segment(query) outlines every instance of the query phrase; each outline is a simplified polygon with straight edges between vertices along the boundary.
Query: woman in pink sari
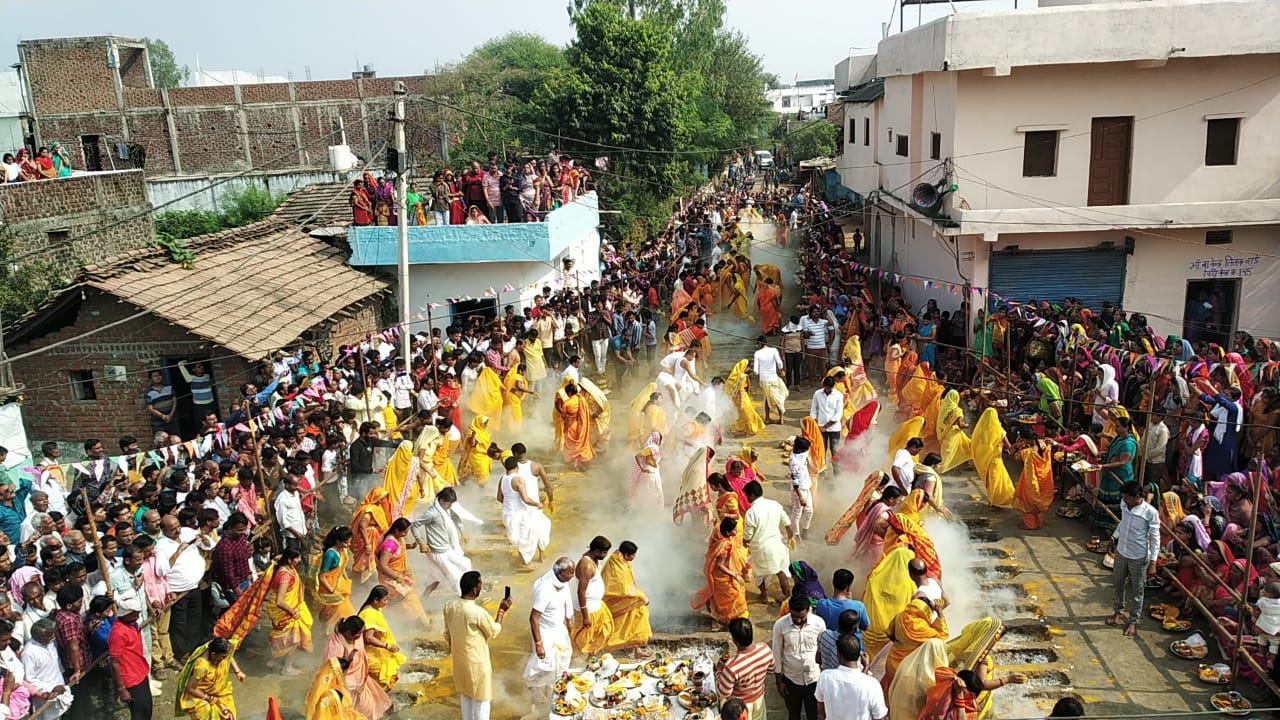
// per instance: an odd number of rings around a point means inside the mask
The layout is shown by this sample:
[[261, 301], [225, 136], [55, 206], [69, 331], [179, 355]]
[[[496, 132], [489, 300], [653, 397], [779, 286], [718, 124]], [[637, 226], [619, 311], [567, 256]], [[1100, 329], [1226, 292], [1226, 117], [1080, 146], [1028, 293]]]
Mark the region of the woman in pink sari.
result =
[[745, 485], [757, 479], [754, 471], [749, 469], [746, 463], [741, 458], [732, 458], [726, 464], [726, 470], [724, 476], [729, 485], [737, 496], [740, 510], [744, 514], [749, 509], [751, 504], [744, 492]]
[[364, 638], [365, 623], [359, 616], [351, 616], [339, 622], [325, 645], [324, 662], [337, 658], [343, 666], [344, 683], [356, 709], [366, 717], [375, 720], [384, 716], [392, 710], [392, 702], [387, 693], [370, 673]]
[[880, 561], [884, 553], [884, 536], [889, 527], [889, 521], [902, 497], [901, 489], [891, 485], [885, 488], [879, 500], [872, 504], [859, 524], [855, 533], [850, 559], [856, 576], [865, 576]]

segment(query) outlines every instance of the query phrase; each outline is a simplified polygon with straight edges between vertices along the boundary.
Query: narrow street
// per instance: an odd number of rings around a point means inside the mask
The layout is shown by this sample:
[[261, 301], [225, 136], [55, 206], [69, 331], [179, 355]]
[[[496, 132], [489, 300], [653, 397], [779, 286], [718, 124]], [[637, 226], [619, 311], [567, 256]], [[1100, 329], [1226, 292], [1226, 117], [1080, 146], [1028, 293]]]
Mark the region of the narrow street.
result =
[[[1136, 642], [1103, 625], [1111, 599], [1110, 573], [1082, 545], [1089, 535], [1085, 525], [1050, 514], [1043, 530], [1031, 535], [1019, 530], [1016, 511], [990, 508], [971, 468], [944, 477], [944, 502], [955, 514], [955, 521], [930, 520], [926, 525], [941, 554], [947, 591], [954, 602], [947, 619], [954, 630], [985, 615], [1001, 618], [1008, 630], [993, 654], [999, 672], [1022, 671], [1031, 678], [1025, 686], [1010, 686], [995, 693], [995, 713], [1000, 718], [1042, 717], [1060, 697], [1073, 693], [1085, 703], [1089, 714], [1198, 710], [1209, 694], [1188, 673], [1196, 664], [1171, 657], [1165, 646], [1176, 637], [1146, 625]], [[579, 557], [595, 534], [638, 543], [640, 550], [635, 565], [638, 582], [652, 600], [653, 647], [713, 658], [724, 650], [729, 639], [710, 618], [690, 611], [688, 597], [701, 586], [706, 530], [698, 521], [673, 526], [669, 515], [627, 510], [626, 480], [632, 460], [620, 441], [587, 474], [564, 470], [558, 455], [549, 452], [551, 432], [545, 408], [536, 421], [526, 420], [526, 441], [555, 481], [556, 501], [549, 561], [561, 555]], [[493, 482], [459, 487], [460, 502], [485, 520], [484, 528], [470, 535], [466, 553], [485, 577], [484, 605], [493, 610], [508, 584], [516, 603], [492, 649], [496, 688], [493, 717], [514, 720], [527, 712], [527, 695], [520, 676], [530, 649], [526, 610], [532, 584], [543, 572], [522, 573], [502, 531]], [[454, 719], [460, 713], [438, 611], [446, 598], [443, 590], [426, 603], [432, 624], [412, 631], [405, 621], [395, 625], [409, 661], [393, 694], [397, 718]], [[846, 564], [852, 532], [839, 547], [827, 547], [821, 537], [857, 494], [868, 471], [880, 463], [887, 467], [886, 446], [897, 424], [889, 407], [872, 430], [865, 467], [852, 474], [820, 478], [815, 496], [816, 513], [810, 538], [791, 554], [812, 564], [827, 585], [832, 571]], [[798, 420], [808, 413], [812, 386], [790, 393], [786, 425], [771, 425], [747, 443], [759, 451], [768, 495], [786, 504], [789, 490], [781, 444], [798, 430]], [[713, 354], [707, 377], [726, 374], [735, 361], [752, 353], [759, 325], [719, 314], [710, 323]], [[774, 243], [772, 224], [753, 224], [752, 262], [779, 265], [786, 285], [784, 308], [794, 308], [799, 298], [794, 282], [794, 250]], [[237, 696], [301, 698], [310, 678], [284, 679], [266, 672], [259, 657], [240, 656], [250, 679]], [[625, 434], [627, 404], [649, 379], [635, 373], [621, 392], [609, 388], [615, 439]], [[758, 641], [767, 639], [779, 608], [758, 603], [752, 592], [750, 610]], [[665, 458], [663, 475], [669, 504], [677, 489], [684, 459]], [[717, 457], [735, 455], [743, 441], [726, 435]], [[769, 689], [769, 717], [786, 717], [783, 702]], [[868, 373], [884, 398], [884, 378], [877, 361], [868, 365]], [[366, 588], [357, 588], [351, 599], [359, 606]], [[1016, 479], [1019, 468], [1013, 461], [1009, 472]], [[317, 647], [325, 639], [316, 631]], [[261, 711], [246, 702], [248, 712]]]

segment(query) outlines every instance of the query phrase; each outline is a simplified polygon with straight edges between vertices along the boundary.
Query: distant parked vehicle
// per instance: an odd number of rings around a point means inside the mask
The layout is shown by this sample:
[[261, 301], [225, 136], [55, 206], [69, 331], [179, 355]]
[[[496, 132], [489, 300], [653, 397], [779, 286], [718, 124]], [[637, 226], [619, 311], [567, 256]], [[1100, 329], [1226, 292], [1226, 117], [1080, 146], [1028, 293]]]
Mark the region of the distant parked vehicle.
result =
[[774, 167], [774, 159], [771, 152], [763, 150], [754, 152], [757, 167], [761, 169], [771, 168]]

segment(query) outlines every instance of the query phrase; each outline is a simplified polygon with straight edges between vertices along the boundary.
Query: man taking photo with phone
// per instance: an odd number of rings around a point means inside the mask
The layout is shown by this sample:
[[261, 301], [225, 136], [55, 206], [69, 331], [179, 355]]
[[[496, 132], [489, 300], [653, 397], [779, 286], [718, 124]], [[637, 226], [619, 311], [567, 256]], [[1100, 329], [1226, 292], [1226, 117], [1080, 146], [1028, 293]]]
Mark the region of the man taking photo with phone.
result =
[[489, 720], [493, 694], [492, 669], [489, 644], [501, 632], [501, 623], [512, 604], [509, 587], [501, 602], [495, 618], [491, 618], [478, 602], [483, 586], [480, 572], [468, 571], [463, 574], [459, 582], [460, 597], [449, 600], [444, 606], [445, 636], [453, 662], [456, 692], [461, 696], [462, 720]]

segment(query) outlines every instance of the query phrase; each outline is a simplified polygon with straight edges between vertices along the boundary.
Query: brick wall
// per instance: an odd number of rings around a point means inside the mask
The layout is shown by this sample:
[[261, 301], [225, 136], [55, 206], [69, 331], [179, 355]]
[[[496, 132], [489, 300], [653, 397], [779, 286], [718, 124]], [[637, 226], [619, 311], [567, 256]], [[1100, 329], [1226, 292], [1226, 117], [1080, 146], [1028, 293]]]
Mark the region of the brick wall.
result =
[[[229, 352], [151, 315], [142, 317], [12, 364], [15, 380], [25, 385], [23, 415], [31, 439], [74, 442], [90, 437], [102, 438], [111, 455], [117, 438], [130, 434], [149, 444], [151, 429], [141, 396], [148, 382], [147, 372], [163, 365], [166, 358], [210, 358], [221, 406], [224, 411], [241, 384], [253, 376], [250, 364], [238, 357], [222, 358]], [[91, 291], [82, 304], [74, 324], [32, 341], [20, 343], [6, 350], [12, 355], [28, 352], [105, 325], [137, 312], [134, 306]], [[73, 394], [72, 371], [92, 371], [96, 400], [77, 400]], [[127, 374], [121, 382], [105, 379], [105, 366], [123, 366]]]
[[[210, 359], [221, 411], [226, 412], [232, 398], [239, 397], [239, 386], [255, 377], [255, 367], [222, 347], [148, 314], [12, 364], [15, 381], [24, 385], [23, 417], [33, 445], [45, 440], [77, 443], [88, 437], [102, 438], [113, 455], [114, 440], [129, 434], [139, 438], [146, 444], [152, 429], [141, 397], [148, 383], [148, 372], [176, 358]], [[20, 341], [5, 349], [12, 356], [36, 350], [123, 319], [138, 312], [138, 307], [90, 289], [72, 324], [33, 340]], [[381, 304], [377, 300], [349, 308], [345, 314], [335, 317], [319, 352], [333, 354], [340, 345], [356, 342], [379, 327]], [[77, 400], [72, 387], [72, 372], [92, 371], [96, 400]], [[107, 380], [104, 373], [107, 366], [123, 366], [127, 374], [122, 381]]]
[[[257, 166], [275, 172], [322, 169], [327, 166], [327, 146], [339, 143], [338, 118], [344, 123], [348, 143], [359, 157], [369, 159], [391, 135], [389, 112], [395, 80], [403, 80], [410, 95], [407, 111], [410, 148], [416, 158], [429, 158], [439, 147], [434, 129], [437, 108], [420, 96], [429, 92], [428, 79], [420, 76], [244, 85], [237, 90], [231, 86], [174, 88], [166, 91], [176, 133], [171, 138], [161, 91], [147, 87], [137, 51], [118, 39], [125, 111], [121, 117], [112, 70], [107, 64], [108, 37], [25, 41], [20, 44], [25, 70], [30, 80], [36, 121], [43, 145], [56, 140], [67, 146], [77, 167], [84, 167], [82, 135], [100, 135], [106, 166], [118, 143], [128, 142], [145, 148], [145, 172], [151, 177], [179, 174], [199, 175], [235, 172]], [[173, 158], [172, 145], [177, 144], [178, 159]]]
[[127, 171], [79, 174], [71, 177], [16, 184], [0, 185], [0, 222], [15, 233], [12, 258], [19, 261], [41, 260], [50, 261], [69, 278], [84, 264], [93, 264], [125, 252], [150, 245], [153, 237], [152, 217], [142, 171]]

